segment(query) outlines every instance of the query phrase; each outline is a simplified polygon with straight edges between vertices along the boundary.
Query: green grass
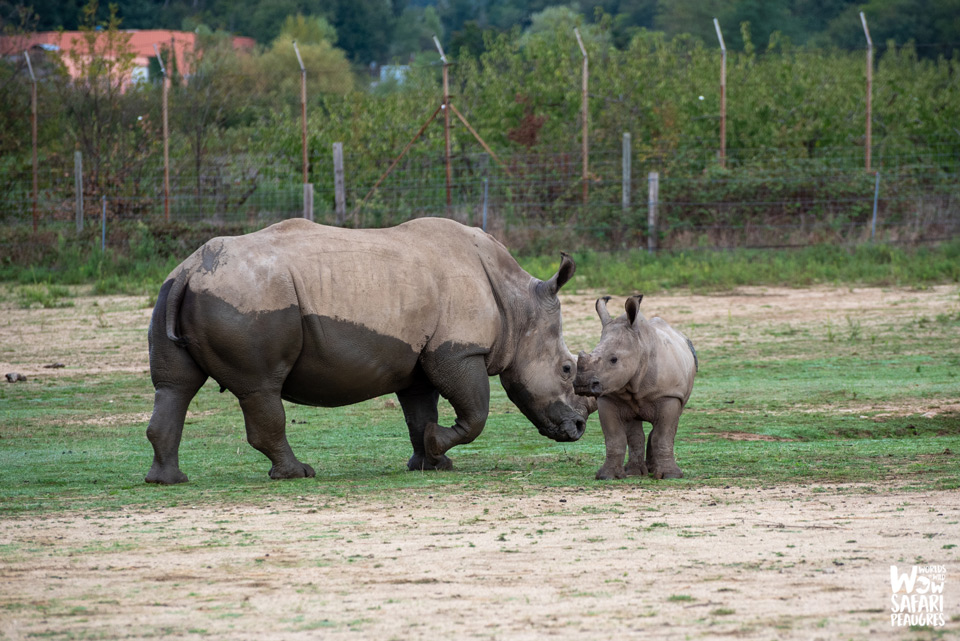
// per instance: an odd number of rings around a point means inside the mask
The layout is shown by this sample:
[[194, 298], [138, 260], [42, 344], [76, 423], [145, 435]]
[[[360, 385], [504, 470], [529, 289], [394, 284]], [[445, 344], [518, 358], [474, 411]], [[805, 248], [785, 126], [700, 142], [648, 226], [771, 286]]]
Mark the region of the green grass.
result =
[[[911, 286], [960, 281], [960, 240], [935, 247], [906, 248], [887, 245], [863, 245], [852, 247], [824, 245], [788, 250], [734, 250], [730, 251], [696, 250], [650, 254], [641, 250], [611, 254], [588, 251], [572, 253], [578, 267], [573, 286], [622, 293], [632, 292], [649, 293], [679, 288], [712, 291], [747, 285], [779, 285], [797, 287], [820, 284], [901, 285]], [[520, 257], [521, 264], [531, 273], [542, 277], [556, 271], [558, 256]]]
[[[491, 415], [484, 433], [475, 442], [450, 451], [456, 467], [453, 473], [408, 472], [404, 466], [411, 450], [400, 408], [385, 398], [330, 410], [287, 404], [289, 440], [298, 456], [317, 470], [316, 479], [277, 482], [267, 479], [268, 460], [245, 443], [242, 415], [234, 397], [209, 382], [192, 403], [181, 447], [181, 468], [192, 481], [177, 487], [159, 487], [142, 482], [153, 455], [145, 436], [146, 418], [153, 405], [149, 375], [122, 373], [94, 376], [40, 378], [26, 384], [0, 385], [0, 511], [7, 514], [71, 508], [110, 509], [135, 505], [166, 506], [226, 501], [263, 502], [306, 495], [381, 497], [399, 490], [446, 491], [536, 492], [548, 487], [599, 489], [639, 483], [650, 491], [671, 487], [795, 484], [885, 483], [891, 481], [914, 488], [960, 489], [960, 415], [948, 411], [929, 418], [907, 410], [888, 416], [872, 407], [910, 407], [957, 397], [960, 378], [960, 333], [957, 322], [931, 324], [906, 336], [895, 322], [872, 329], [878, 340], [859, 338], [833, 342], [800, 332], [793, 341], [774, 336], [746, 348], [729, 343], [701, 351], [701, 368], [691, 400], [682, 418], [676, 450], [685, 478], [676, 482], [635, 479], [604, 483], [593, 480], [605, 452], [596, 415], [580, 442], [562, 444], [543, 439], [509, 401], [496, 379], [492, 379]], [[449, 406], [441, 405], [441, 422], [449, 425], [453, 418]]]

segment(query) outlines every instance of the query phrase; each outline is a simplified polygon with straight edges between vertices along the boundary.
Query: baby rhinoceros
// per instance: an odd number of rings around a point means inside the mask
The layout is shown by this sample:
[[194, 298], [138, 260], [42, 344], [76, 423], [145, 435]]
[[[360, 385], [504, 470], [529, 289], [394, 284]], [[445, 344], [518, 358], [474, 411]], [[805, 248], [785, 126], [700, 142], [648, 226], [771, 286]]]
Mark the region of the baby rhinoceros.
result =
[[[674, 442], [680, 415], [690, 396], [698, 366], [696, 353], [690, 340], [659, 317], [647, 320], [640, 311], [641, 295], [628, 298], [625, 303], [625, 314], [613, 320], [606, 306], [609, 296], [597, 300], [596, 309], [602, 323], [601, 340], [591, 354], [580, 351], [575, 386], [576, 394], [597, 397], [600, 422], [605, 441], [606, 457], [595, 478], [603, 480], [650, 474], [653, 478], [679, 478], [683, 475], [674, 458]], [[644, 420], [652, 425], [645, 453]], [[625, 468], [624, 457], [629, 446], [629, 456]]]

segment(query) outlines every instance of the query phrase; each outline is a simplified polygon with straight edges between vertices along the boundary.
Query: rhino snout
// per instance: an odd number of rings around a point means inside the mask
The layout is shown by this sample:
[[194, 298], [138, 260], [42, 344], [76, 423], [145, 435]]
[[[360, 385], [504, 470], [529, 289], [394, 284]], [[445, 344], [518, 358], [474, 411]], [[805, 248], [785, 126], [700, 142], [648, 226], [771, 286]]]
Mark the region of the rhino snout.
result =
[[585, 432], [586, 422], [583, 418], [579, 417], [563, 421], [553, 433], [546, 435], [558, 442], [570, 442], [579, 440]]

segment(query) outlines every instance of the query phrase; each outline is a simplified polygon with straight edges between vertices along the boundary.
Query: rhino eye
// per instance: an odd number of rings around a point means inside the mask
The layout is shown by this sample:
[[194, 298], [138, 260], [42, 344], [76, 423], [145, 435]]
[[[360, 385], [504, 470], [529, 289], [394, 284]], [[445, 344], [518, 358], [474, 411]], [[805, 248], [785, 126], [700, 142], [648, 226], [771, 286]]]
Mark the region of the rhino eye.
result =
[[572, 368], [569, 364], [565, 364], [562, 369], [564, 374], [569, 374], [572, 372]]
[[610, 363], [612, 364], [616, 364], [618, 361], [618, 357], [614, 356], [610, 358]]

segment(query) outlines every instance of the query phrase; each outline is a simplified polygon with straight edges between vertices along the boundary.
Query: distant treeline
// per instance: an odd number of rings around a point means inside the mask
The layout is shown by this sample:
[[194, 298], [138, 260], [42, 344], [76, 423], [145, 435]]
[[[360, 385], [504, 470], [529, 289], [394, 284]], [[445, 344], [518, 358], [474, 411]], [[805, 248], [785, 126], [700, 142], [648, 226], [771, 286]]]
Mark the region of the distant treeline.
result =
[[[878, 45], [916, 43], [922, 57], [950, 56], [960, 40], [960, 3], [956, 0], [867, 0], [770, 0], [748, 2], [740, 0], [582, 0], [563, 3], [549, 0], [118, 0], [115, 4], [124, 29], [195, 29], [200, 26], [252, 37], [267, 46], [281, 33], [285, 19], [296, 14], [322, 19], [336, 30], [334, 44], [345, 52], [350, 60], [360, 65], [406, 61], [411, 55], [434, 50], [432, 35], [439, 36], [447, 50], [458, 56], [464, 47], [476, 56], [483, 51], [489, 36], [534, 26], [547, 12], [566, 11], [583, 15], [582, 20], [603, 28], [617, 47], [625, 48], [640, 29], [662, 31], [669, 37], [687, 33], [709, 44], [717, 44], [712, 19], [716, 17], [729, 33], [727, 45], [741, 51], [746, 45], [739, 32], [741, 23], [750, 23], [755, 42], [767, 42], [774, 32], [798, 45], [807, 44], [819, 47], [863, 48], [865, 42], [857, 12], [864, 11], [870, 20], [872, 36]], [[24, 2], [0, 2], [0, 19], [9, 24], [28, 23], [37, 30], [76, 29], [84, 24], [85, 2], [78, 0], [36, 0]], [[109, 15], [109, 3], [97, 5], [96, 18], [105, 21]]]

